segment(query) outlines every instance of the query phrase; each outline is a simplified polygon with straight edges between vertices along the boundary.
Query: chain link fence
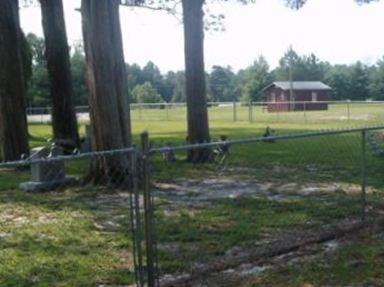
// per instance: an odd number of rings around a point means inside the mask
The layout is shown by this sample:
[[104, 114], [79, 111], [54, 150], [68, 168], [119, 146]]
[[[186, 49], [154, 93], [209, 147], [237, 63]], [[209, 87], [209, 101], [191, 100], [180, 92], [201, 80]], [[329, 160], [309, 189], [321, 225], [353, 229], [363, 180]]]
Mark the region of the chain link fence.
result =
[[[382, 199], [379, 194], [382, 187], [383, 160], [381, 156], [382, 128], [372, 128], [307, 133], [281, 136], [273, 135], [273, 131], [267, 131], [264, 137], [242, 140], [231, 140], [229, 135], [223, 135], [213, 143], [151, 149], [152, 189], [155, 199], [155, 210], [159, 274], [161, 286], [240, 286], [242, 281], [262, 276], [281, 264], [285, 265], [295, 261], [301, 264], [306, 257], [338, 248], [344, 235], [353, 234], [367, 223], [375, 220], [381, 213]], [[309, 251], [301, 251], [308, 246], [317, 246]]]
[[[323, 123], [332, 123], [360, 124], [365, 125], [380, 124], [384, 119], [384, 117], [381, 111], [384, 105], [384, 102], [374, 101], [329, 101], [325, 102], [295, 102], [295, 111], [287, 111], [282, 108], [292, 103], [276, 102], [212, 102], [208, 103], [208, 107], [209, 117], [211, 122], [223, 121], [232, 122], [251, 122], [271, 124], [278, 123], [304, 123], [308, 124]], [[132, 120], [137, 121], [169, 121], [174, 122], [186, 120], [187, 114], [186, 103], [149, 103], [147, 104], [131, 104], [131, 110]], [[51, 123], [51, 108], [27, 108], [28, 121], [31, 123]], [[79, 122], [89, 122], [89, 108], [85, 106], [76, 107], [76, 112]]]
[[[65, 155], [56, 147], [35, 149], [30, 158], [16, 162], [0, 163], [0, 189], [12, 198], [12, 191], [22, 189], [37, 197], [43, 191], [46, 197], [41, 204], [46, 207], [51, 199], [56, 209], [68, 207], [68, 196], [77, 196], [70, 209], [87, 206], [92, 212], [92, 225], [108, 239], [103, 245], [96, 244], [95, 253], [105, 249], [111, 252], [99, 257], [92, 263], [101, 267], [107, 255], [126, 262], [124, 270], [132, 276], [130, 280], [140, 286], [240, 286], [242, 282], [272, 272], [279, 265], [292, 264], [315, 254], [336, 249], [342, 244], [340, 238], [355, 233], [381, 216], [383, 204], [381, 193], [383, 189], [384, 153], [383, 136], [384, 126], [370, 128], [311, 132], [287, 135], [276, 135], [273, 130], [267, 130], [262, 138], [232, 139], [230, 134], [224, 134], [210, 143], [178, 146], [169, 143], [165, 146], [156, 146], [147, 133], [142, 133], [140, 147], [112, 151]], [[12, 236], [2, 238], [2, 234], [11, 234], [13, 226], [21, 223], [11, 215], [10, 205], [0, 213], [0, 246]], [[71, 250], [73, 242], [66, 240], [61, 247], [65, 250]], [[25, 224], [35, 224], [39, 219], [31, 218]], [[63, 222], [62, 230], [72, 229]], [[65, 196], [65, 201], [58, 201], [58, 196]], [[44, 229], [35, 229], [36, 233], [44, 233]], [[87, 194], [86, 200], [81, 198], [82, 193]]]

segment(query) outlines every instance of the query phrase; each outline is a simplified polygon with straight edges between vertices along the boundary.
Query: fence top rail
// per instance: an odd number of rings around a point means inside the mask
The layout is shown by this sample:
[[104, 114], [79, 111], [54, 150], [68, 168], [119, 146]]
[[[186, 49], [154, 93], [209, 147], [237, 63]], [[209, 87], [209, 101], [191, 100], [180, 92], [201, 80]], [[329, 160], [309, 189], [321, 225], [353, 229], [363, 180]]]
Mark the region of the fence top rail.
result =
[[353, 133], [366, 131], [364, 132], [379, 130], [384, 130], [384, 125], [380, 125], [378, 126], [373, 126], [361, 128], [340, 129], [334, 130], [328, 130], [309, 132], [287, 134], [285, 135], [280, 135], [265, 137], [257, 137], [232, 140], [213, 142], [193, 144], [167, 147], [155, 148], [150, 149], [148, 153], [162, 153], [171, 151], [180, 151], [185, 150], [206, 148], [222, 146], [227, 145], [233, 145], [251, 143], [262, 142], [268, 140], [272, 140], [276, 141], [281, 140], [285, 140], [303, 138], [309, 138], [322, 136]]
[[[237, 104], [242, 104], [249, 105], [247, 104], [258, 105], [279, 104], [326, 104], [343, 105], [348, 104], [352, 105], [361, 104], [371, 105], [378, 104], [384, 104], [384, 101], [351, 101], [347, 100], [339, 101], [332, 100], [329, 100], [325, 101], [263, 101], [237, 102]], [[229, 102], [225, 103], [211, 102], [213, 103], [207, 103], [210, 104], [214, 105], [226, 104], [230, 104]]]
[[184, 102], [180, 102], [176, 103], [131, 103], [130, 106], [133, 107], [150, 106], [184, 106], [187, 104]]
[[36, 159], [23, 159], [15, 161], [0, 162], [0, 168], [4, 168], [24, 166], [46, 162], [68, 161], [72, 160], [76, 160], [95, 157], [110, 156], [133, 153], [137, 150], [134, 146], [129, 148], [119, 149], [115, 150], [103, 151], [98, 151], [68, 155], [64, 155], [52, 157], [47, 157]]
[[[208, 105], [224, 105], [229, 106], [235, 104], [233, 103], [240, 104], [247, 104], [251, 103], [256, 104], [262, 104], [285, 103], [318, 103], [341, 104], [384, 104], [384, 101], [365, 101], [361, 100], [357, 101], [349, 100], [328, 100], [324, 101], [274, 101], [276, 102], [268, 101], [248, 101], [250, 102], [243, 101], [221, 102], [207, 102]], [[147, 106], [185, 106], [187, 102], [174, 102], [172, 103], [131, 103], [130, 105], [134, 107]]]
[[365, 104], [369, 105], [378, 104], [384, 104], [384, 101], [277, 101], [273, 102], [269, 101], [270, 102], [265, 101], [267, 102], [249, 102], [255, 105], [278, 104], [333, 104], [337, 105], [348, 104], [354, 105], [355, 104]]

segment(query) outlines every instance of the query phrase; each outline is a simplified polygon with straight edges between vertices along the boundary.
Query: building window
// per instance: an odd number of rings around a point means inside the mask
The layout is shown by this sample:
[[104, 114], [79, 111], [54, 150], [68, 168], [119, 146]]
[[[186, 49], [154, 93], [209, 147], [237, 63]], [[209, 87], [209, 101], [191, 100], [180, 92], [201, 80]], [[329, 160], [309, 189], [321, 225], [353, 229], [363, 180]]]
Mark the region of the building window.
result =
[[318, 98], [317, 97], [317, 93], [316, 92], [312, 92], [311, 97], [312, 95], [312, 102], [317, 102]]
[[282, 92], [280, 96], [280, 101], [284, 102], [285, 100], [285, 96], [283, 92]]
[[272, 92], [271, 95], [271, 102], [276, 102], [276, 96], [274, 92]]

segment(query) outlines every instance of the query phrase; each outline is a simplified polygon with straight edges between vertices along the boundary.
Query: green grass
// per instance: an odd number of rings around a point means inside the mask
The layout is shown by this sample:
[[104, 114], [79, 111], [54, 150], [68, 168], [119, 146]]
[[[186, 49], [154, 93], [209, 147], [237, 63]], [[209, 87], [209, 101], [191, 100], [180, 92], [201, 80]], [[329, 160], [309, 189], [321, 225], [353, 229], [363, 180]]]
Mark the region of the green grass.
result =
[[271, 274], [262, 276], [244, 285], [245, 286], [272, 286], [276, 287], [291, 286], [295, 286], [299, 287], [306, 286], [382, 286], [384, 281], [384, 257], [383, 238], [374, 237], [368, 232], [355, 238], [352, 242], [347, 242], [335, 254], [327, 255], [323, 255], [310, 262], [296, 266], [284, 266]]
[[[362, 103], [349, 105], [349, 114], [348, 111], [348, 106], [345, 104], [333, 104], [329, 105], [329, 110], [325, 111], [309, 111], [305, 112], [301, 111], [291, 113], [291, 112], [268, 113], [259, 106], [254, 106], [252, 110], [252, 118], [254, 122], [264, 125], [272, 125], [278, 128], [283, 127], [286, 123], [300, 125], [311, 125], [315, 128], [321, 126], [338, 126], [363, 125], [383, 122], [384, 116], [382, 113], [382, 104]], [[144, 121], [151, 122], [166, 121], [185, 122], [186, 118], [186, 111], [185, 107], [175, 107], [168, 110], [164, 109], [144, 109], [132, 111], [132, 120], [139, 122]], [[212, 125], [234, 121], [233, 106], [209, 107], [209, 115]], [[246, 122], [250, 120], [249, 112], [249, 108], [245, 106], [238, 106], [236, 110], [236, 116], [237, 120]]]
[[[54, 193], [36, 194], [22, 193], [18, 188], [19, 183], [28, 180], [29, 172], [25, 170], [2, 169], [0, 173], [0, 286], [112, 286], [127, 285], [133, 283], [131, 245], [128, 222], [128, 204], [125, 198], [107, 189], [95, 187], [63, 190]], [[309, 225], [316, 226], [348, 216], [359, 216], [359, 193], [347, 195], [341, 191], [321, 197], [303, 197], [287, 202], [274, 202], [261, 198], [223, 199], [209, 205], [197, 208], [176, 208], [175, 216], [165, 216], [164, 210], [173, 209], [169, 202], [159, 200], [157, 213], [159, 242], [163, 245], [177, 244], [170, 252], [160, 251], [159, 261], [163, 272], [187, 271], [194, 261], [207, 260], [223, 254], [229, 249], [238, 246], [245, 248], [254, 244], [260, 239], [294, 229], [303, 229]], [[300, 185], [341, 183], [347, 185], [358, 185], [360, 180], [361, 142], [360, 133], [301, 139], [295, 139], [272, 143], [265, 142], [232, 146], [225, 164], [190, 165], [184, 162], [185, 152], [177, 152], [178, 161], [171, 165], [163, 163], [160, 155], [155, 156], [153, 162], [153, 179], [159, 182], [181, 178], [204, 178], [220, 174], [240, 180], [249, 178], [265, 183], [270, 182], [279, 185], [295, 182]], [[279, 134], [377, 124], [383, 122], [384, 116], [380, 106], [352, 106], [350, 122], [345, 119], [346, 109], [342, 106], [332, 106], [329, 112], [319, 112], [297, 113], [269, 114], [258, 108], [254, 108], [252, 124], [248, 122], [247, 107], [239, 108], [237, 112], [238, 122], [233, 122], [231, 108], [210, 108], [212, 140], [225, 133], [232, 139], [260, 136], [268, 125]], [[303, 269], [293, 266], [261, 278], [261, 283], [248, 286], [301, 286], [308, 282], [316, 285], [359, 286], [368, 282], [367, 276], [372, 277], [382, 275], [383, 262], [378, 256], [383, 253], [381, 240], [363, 237], [342, 248], [329, 263], [326, 257], [319, 262], [310, 263]], [[142, 111], [140, 121], [136, 110], [132, 113], [134, 141], [138, 143], [140, 131], [148, 130], [155, 145], [160, 147], [166, 142], [184, 144], [186, 133], [185, 111], [178, 109], [169, 111], [168, 121], [164, 110]], [[382, 202], [384, 159], [375, 157], [368, 147], [368, 187], [376, 192], [369, 196], [369, 205], [379, 206]], [[49, 124], [29, 124], [30, 146], [46, 145], [52, 133]], [[68, 174], [78, 176], [86, 174], [89, 167], [87, 159], [66, 164]], [[357, 256], [363, 258], [361, 265], [352, 267], [348, 264]], [[223, 165], [248, 169], [222, 172]], [[353, 270], [352, 275], [348, 277], [348, 270]], [[84, 125], [79, 131], [84, 135]]]
[[[347, 105], [330, 105], [329, 111], [317, 111], [299, 112], [269, 113], [258, 107], [253, 107], [253, 122], [249, 123], [248, 107], [237, 107], [237, 122], [233, 122], [233, 112], [232, 107], [213, 107], [209, 108], [209, 113], [211, 133], [213, 139], [218, 138], [222, 134], [226, 134], [233, 138], [256, 136], [262, 134], [266, 127], [269, 126], [277, 131], [278, 134], [312, 130], [336, 129], [349, 127], [375, 125], [384, 123], [384, 115], [382, 111], [382, 104], [365, 104], [356, 104], [350, 105], [350, 116], [348, 121]], [[186, 109], [180, 107], [169, 109], [167, 118], [166, 110], [156, 109], [143, 109], [139, 114], [138, 110], [132, 110], [132, 122], [133, 132], [137, 139], [137, 135], [144, 130], [148, 130], [152, 139], [160, 143], [168, 141], [175, 143], [184, 143], [186, 134]], [[51, 137], [51, 130], [49, 126], [44, 124], [30, 124], [30, 134], [34, 137], [30, 144], [34, 145], [46, 143], [46, 139]], [[84, 133], [84, 128], [81, 126], [81, 132]]]
[[[105, 282], [109, 284], [120, 285], [131, 283], [133, 278], [131, 270], [131, 254], [126, 251], [130, 249], [130, 236], [128, 230], [126, 217], [120, 219], [121, 228], [113, 232], [103, 231], [96, 227], [96, 223], [101, 223], [106, 220], [102, 204], [98, 204], [96, 192], [83, 190], [79, 193], [69, 190], [65, 193], [27, 194], [15, 191], [1, 191], [0, 196], [0, 286], [96, 286]], [[129, 212], [121, 205], [116, 211], [107, 214], [110, 216], [119, 214], [125, 215]]]
[[[347, 197], [340, 195], [317, 198], [294, 199], [286, 202], [276, 202], [265, 199], [258, 199], [246, 198], [219, 200], [212, 206], [199, 210], [182, 211], [180, 215], [173, 217], [158, 215], [158, 235], [160, 242], [178, 243], [182, 248], [176, 254], [160, 252], [160, 260], [163, 272], [187, 271], [190, 263], [195, 261], [204, 262], [213, 256], [223, 255], [228, 250], [234, 247], [251, 247], [267, 235], [276, 234], [285, 230], [304, 229], [312, 221], [311, 227], [318, 227], [337, 219], [359, 216], [359, 202], [356, 196]], [[194, 248], [183, 248], [181, 246], [193, 246]]]

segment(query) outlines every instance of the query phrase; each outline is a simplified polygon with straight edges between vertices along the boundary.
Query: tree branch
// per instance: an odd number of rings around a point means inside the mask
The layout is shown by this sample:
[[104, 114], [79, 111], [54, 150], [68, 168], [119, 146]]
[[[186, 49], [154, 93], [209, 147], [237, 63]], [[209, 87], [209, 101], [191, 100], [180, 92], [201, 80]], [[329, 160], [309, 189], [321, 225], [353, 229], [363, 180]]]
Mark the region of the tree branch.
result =
[[121, 5], [130, 8], [141, 8], [148, 9], [154, 11], [166, 12], [167, 13], [175, 17], [179, 23], [183, 23], [182, 22], [181, 18], [178, 17], [177, 9], [176, 9], [179, 4], [181, 4], [181, 1], [171, 1], [175, 4], [171, 5], [168, 1], [167, 4], [160, 2], [158, 6], [150, 5], [154, 3], [153, 1], [149, 1], [149, 5], [144, 3], [148, 2], [148, 1], [142, 0], [121, 0]]

